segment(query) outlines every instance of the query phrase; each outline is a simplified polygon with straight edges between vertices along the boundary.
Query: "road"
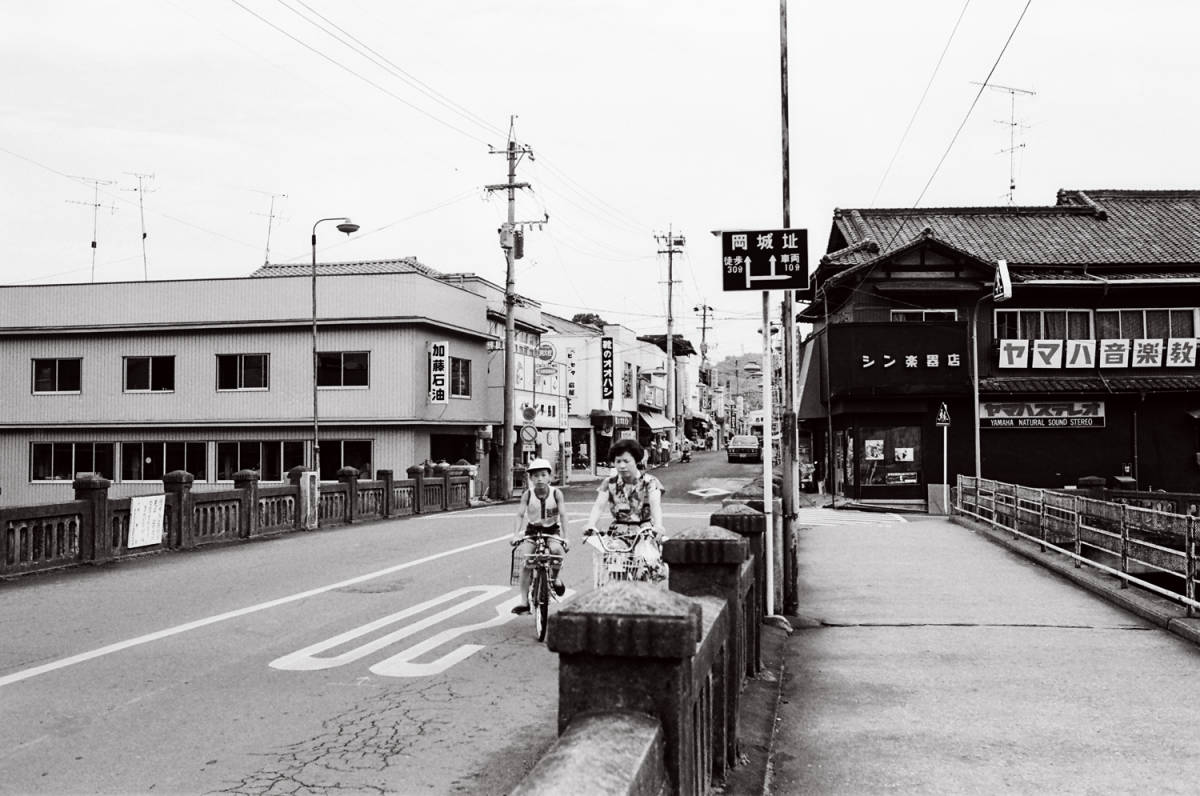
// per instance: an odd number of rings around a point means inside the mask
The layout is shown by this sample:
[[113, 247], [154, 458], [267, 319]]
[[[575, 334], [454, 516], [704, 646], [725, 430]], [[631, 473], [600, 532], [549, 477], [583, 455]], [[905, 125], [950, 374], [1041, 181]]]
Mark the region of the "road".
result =
[[[366, 793], [505, 793], [517, 783], [556, 737], [557, 659], [533, 638], [532, 620], [510, 614], [517, 591], [508, 585], [508, 546], [515, 510], [512, 504], [313, 532], [40, 576], [0, 584], [0, 793], [243, 794]], [[668, 532], [703, 523], [725, 495], [755, 478], [756, 465], [728, 465], [722, 452], [701, 452], [692, 463], [654, 470], [667, 486], [665, 513]], [[590, 559], [577, 543], [563, 570], [569, 595], [590, 588]], [[577, 541], [595, 483], [567, 488], [571, 541]]]

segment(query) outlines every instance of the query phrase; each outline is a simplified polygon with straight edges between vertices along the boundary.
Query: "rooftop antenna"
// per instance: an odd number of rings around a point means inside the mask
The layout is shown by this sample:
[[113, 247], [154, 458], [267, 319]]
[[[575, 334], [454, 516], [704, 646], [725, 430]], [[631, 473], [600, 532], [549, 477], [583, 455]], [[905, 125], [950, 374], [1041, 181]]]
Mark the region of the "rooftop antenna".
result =
[[[90, 281], [94, 283], [95, 279], [95, 270], [97, 243], [97, 223], [98, 209], [102, 206], [99, 202], [98, 195], [100, 185], [113, 185], [114, 181], [91, 178], [72, 176], [73, 179], [92, 184], [94, 188], [94, 199], [92, 203], [70, 200], [65, 200], [69, 203], [91, 206], [93, 210], [93, 234], [91, 244], [91, 276]], [[109, 205], [110, 212], [114, 215], [117, 210], [116, 205]]]
[[1015, 133], [1020, 124], [1016, 121], [1015, 108], [1015, 100], [1017, 93], [1033, 97], [1037, 92], [993, 83], [983, 83], [972, 81], [973, 85], [978, 85], [997, 90], [1008, 92], [1010, 96], [1010, 117], [1008, 121], [996, 120], [997, 123], [1008, 125], [1010, 134], [1010, 147], [1000, 150], [999, 154], [1008, 153], [1010, 166], [1009, 187], [1007, 196], [1009, 205], [1013, 204], [1015, 188], [1015, 151], [1025, 147], [1025, 143], [1015, 144]]
[[279, 194], [269, 194], [270, 198], [269, 210], [268, 214], [255, 213], [255, 215], [266, 216], [268, 219], [268, 225], [264, 258], [264, 266], [269, 265], [269, 259], [270, 239], [274, 221], [278, 216], [274, 212], [275, 202], [277, 198], [287, 199], [287, 194]]
[[143, 198], [145, 193], [155, 190], [146, 188], [144, 184], [144, 180], [154, 180], [154, 174], [148, 174], [129, 172], [125, 173], [136, 178], [139, 185], [135, 188], [121, 189], [128, 191], [133, 191], [138, 193], [139, 211], [141, 226], [141, 240], [143, 260], [144, 276], [144, 281], [148, 281], [148, 264], [146, 248], [146, 243], [147, 235], [145, 227], [144, 214], [144, 203]]

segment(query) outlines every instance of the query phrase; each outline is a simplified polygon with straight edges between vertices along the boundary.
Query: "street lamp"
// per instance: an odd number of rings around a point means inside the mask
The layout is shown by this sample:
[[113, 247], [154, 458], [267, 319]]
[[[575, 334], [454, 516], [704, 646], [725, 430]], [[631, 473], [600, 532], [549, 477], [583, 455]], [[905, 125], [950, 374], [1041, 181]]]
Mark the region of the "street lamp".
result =
[[333, 217], [320, 219], [314, 223], [311, 237], [312, 253], [311, 288], [312, 318], [312, 393], [313, 415], [313, 464], [319, 482], [321, 469], [320, 462], [318, 396], [318, 372], [319, 366], [317, 340], [317, 239], [316, 232], [318, 224], [328, 221], [338, 221], [337, 230], [349, 235], [359, 230], [359, 226], [346, 217]]

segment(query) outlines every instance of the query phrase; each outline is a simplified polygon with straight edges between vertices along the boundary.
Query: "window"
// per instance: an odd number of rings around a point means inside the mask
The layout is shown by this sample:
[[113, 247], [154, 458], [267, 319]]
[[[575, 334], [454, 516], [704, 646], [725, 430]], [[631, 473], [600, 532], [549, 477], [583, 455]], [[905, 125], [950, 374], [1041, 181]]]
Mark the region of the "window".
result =
[[79, 393], [81, 389], [81, 359], [33, 359], [33, 393]]
[[369, 480], [372, 476], [372, 440], [321, 440], [321, 468], [320, 479], [325, 480], [336, 480], [338, 470], [344, 467], [354, 467], [360, 472], [360, 479]]
[[265, 390], [269, 387], [268, 370], [268, 354], [230, 354], [228, 355], [217, 355], [217, 390]]
[[996, 310], [995, 317], [996, 339], [1077, 339], [1081, 340], [1092, 339], [1092, 315], [1090, 310], [1047, 309], [1045, 310]]
[[286, 441], [272, 440], [274, 441], [217, 442], [217, 480], [231, 480], [237, 471], [250, 469], [259, 471], [260, 481], [283, 481], [288, 471], [294, 467], [304, 465], [304, 441]]
[[124, 357], [124, 388], [126, 392], [169, 392], [174, 390], [175, 384], [174, 356], [146, 356], [142, 357]]
[[189, 472], [196, 480], [204, 480], [207, 476], [207, 445], [203, 442], [122, 442], [121, 447], [121, 478], [128, 481], [151, 480], [161, 480], [165, 473], [180, 470]]
[[57, 443], [31, 443], [31, 481], [58, 480], [73, 480], [77, 473], [92, 472], [109, 479], [113, 479], [113, 443], [67, 442]]
[[957, 321], [957, 310], [951, 309], [910, 309], [908, 310], [891, 310], [891, 321], [896, 322], [925, 322], [948, 321]]
[[454, 397], [469, 398], [471, 394], [471, 375], [470, 360], [456, 357], [450, 357], [450, 395]]
[[320, 352], [318, 356], [317, 383], [321, 387], [366, 387], [369, 383], [369, 352]]
[[1128, 339], [1145, 338], [1158, 339], [1196, 337], [1195, 311], [1191, 309], [1106, 309], [1095, 311], [1098, 339]]

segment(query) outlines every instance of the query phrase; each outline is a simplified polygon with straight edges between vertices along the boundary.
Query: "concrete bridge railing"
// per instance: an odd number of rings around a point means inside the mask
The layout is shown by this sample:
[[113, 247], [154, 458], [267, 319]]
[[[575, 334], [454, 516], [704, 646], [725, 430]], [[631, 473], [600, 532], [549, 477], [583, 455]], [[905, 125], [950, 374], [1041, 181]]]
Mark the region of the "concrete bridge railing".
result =
[[583, 594], [551, 616], [547, 644], [559, 657], [559, 738], [513, 794], [707, 794], [738, 761], [738, 719], [743, 685], [761, 666], [759, 626], [763, 617], [757, 561], [751, 550], [761, 547], [766, 515], [742, 505], [730, 505], [714, 514], [709, 527], [690, 529], [667, 540], [663, 553], [670, 567], [669, 591], [643, 583], [617, 583]]

